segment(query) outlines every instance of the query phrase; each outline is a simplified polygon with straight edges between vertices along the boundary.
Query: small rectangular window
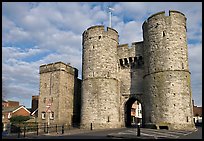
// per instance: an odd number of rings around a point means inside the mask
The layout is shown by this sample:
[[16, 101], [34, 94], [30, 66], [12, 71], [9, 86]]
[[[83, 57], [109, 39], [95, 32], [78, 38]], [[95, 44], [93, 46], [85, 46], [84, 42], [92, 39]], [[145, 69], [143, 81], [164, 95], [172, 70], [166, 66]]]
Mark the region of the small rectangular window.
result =
[[42, 112], [42, 119], [44, 120], [46, 117], [46, 113], [44, 112]]
[[54, 117], [54, 112], [50, 112], [50, 119], [52, 119], [53, 121]]
[[124, 57], [125, 65], [128, 65], [128, 61], [126, 57], [125, 59]]
[[44, 98], [43, 102], [46, 103], [46, 98]]
[[119, 59], [120, 65], [123, 66], [123, 60], [121, 59]]

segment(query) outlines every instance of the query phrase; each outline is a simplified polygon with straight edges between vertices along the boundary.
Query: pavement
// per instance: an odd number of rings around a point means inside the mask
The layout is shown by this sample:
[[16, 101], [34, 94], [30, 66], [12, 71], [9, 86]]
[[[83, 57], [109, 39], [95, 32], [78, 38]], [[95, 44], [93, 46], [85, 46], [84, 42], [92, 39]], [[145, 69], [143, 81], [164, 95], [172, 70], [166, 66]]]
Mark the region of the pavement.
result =
[[[24, 137], [22, 132], [19, 139], [28, 138], [38, 139], [43, 138], [52, 138], [62, 137], [67, 138], [80, 136], [82, 138], [89, 135], [90, 137], [94, 136], [96, 137], [98, 135], [103, 136], [110, 139], [174, 139], [191, 134], [194, 132], [184, 131], [178, 131], [160, 130], [155, 129], [141, 128], [140, 132], [140, 136], [138, 136], [137, 129], [138, 128], [130, 128], [102, 129], [86, 130], [88, 129], [71, 128], [73, 129], [65, 130], [63, 134], [62, 133], [61, 131], [57, 133], [58, 132], [45, 133], [43, 132], [41, 133], [37, 136], [36, 132], [30, 133], [26, 133], [25, 137]], [[2, 134], [2, 139], [18, 139], [18, 135], [17, 134], [5, 135]]]

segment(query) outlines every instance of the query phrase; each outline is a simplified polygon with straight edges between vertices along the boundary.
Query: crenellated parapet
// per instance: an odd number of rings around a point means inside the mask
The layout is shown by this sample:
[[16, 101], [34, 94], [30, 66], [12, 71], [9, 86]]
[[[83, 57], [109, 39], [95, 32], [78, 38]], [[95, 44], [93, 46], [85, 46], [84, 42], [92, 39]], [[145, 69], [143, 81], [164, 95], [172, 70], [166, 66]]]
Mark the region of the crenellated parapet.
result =
[[135, 42], [131, 44], [131, 47], [128, 46], [128, 44], [124, 44], [118, 45], [117, 51], [118, 53], [119, 63], [121, 68], [125, 68], [129, 67], [134, 68], [139, 68], [144, 64], [143, 57], [143, 42]]
[[47, 64], [45, 65], [41, 65], [40, 68], [40, 72], [39, 72], [40, 74], [49, 72], [60, 71], [64, 71], [73, 75], [78, 75], [75, 73], [78, 73], [78, 70], [77, 69], [73, 67], [68, 64], [66, 64], [62, 62], [56, 62], [54, 63]]
[[97, 25], [99, 26], [94, 26], [90, 27], [86, 30], [83, 32], [82, 37], [83, 35], [83, 39], [82, 46], [86, 40], [87, 41], [102, 40], [104, 38], [108, 38], [113, 40], [113, 41], [117, 42], [118, 45], [118, 33], [115, 29], [108, 27], [106, 28], [102, 25]]
[[152, 15], [144, 22], [142, 26], [143, 30], [145, 29], [143, 28], [160, 28], [161, 26], [161, 29], [163, 25], [175, 25], [179, 26], [177, 25], [184, 26], [186, 29], [186, 20], [187, 20], [184, 14], [178, 11], [172, 10], [170, 10], [168, 14], [169, 15], [165, 15], [165, 11], [159, 12]]

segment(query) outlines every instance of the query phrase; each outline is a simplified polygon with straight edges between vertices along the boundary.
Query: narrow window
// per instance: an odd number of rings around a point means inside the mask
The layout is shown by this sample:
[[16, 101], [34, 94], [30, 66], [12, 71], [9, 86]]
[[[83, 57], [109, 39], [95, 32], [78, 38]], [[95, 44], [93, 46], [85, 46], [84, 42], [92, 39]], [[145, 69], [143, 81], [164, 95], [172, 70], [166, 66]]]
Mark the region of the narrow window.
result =
[[106, 122], [110, 122], [110, 117], [108, 115], [108, 121]]
[[121, 59], [119, 59], [120, 65], [123, 66], [123, 60]]
[[134, 62], [138, 61], [137, 60], [137, 57], [134, 57]]
[[54, 112], [51, 112], [50, 115], [50, 119], [52, 119], [53, 121], [54, 117]]
[[101, 36], [99, 36], [99, 39], [101, 39]]
[[184, 69], [184, 64], [182, 62], [182, 69]]
[[133, 62], [132, 57], [129, 57], [130, 64], [131, 63]]
[[94, 50], [94, 45], [93, 48]]
[[110, 77], [110, 73], [108, 71], [107, 77]]
[[44, 120], [46, 117], [46, 113], [44, 112], [42, 112], [42, 119]]
[[163, 30], [163, 37], [165, 37], [165, 32]]
[[43, 102], [46, 103], [46, 98], [44, 98]]
[[124, 58], [125, 62], [125, 65], [128, 65], [128, 61], [127, 58]]
[[159, 24], [157, 23], [155, 27], [156, 28], [157, 28]]
[[187, 123], [189, 120], [188, 119], [188, 115], [187, 118]]

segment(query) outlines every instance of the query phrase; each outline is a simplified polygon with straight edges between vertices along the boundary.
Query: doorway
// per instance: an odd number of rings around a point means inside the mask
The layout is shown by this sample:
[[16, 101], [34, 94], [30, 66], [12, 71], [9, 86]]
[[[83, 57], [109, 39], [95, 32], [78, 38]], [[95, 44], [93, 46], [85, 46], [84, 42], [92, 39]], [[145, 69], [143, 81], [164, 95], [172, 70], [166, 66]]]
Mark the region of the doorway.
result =
[[139, 122], [141, 126], [142, 124], [142, 105], [140, 101], [133, 97], [132, 97], [128, 99], [125, 105], [125, 126], [128, 127], [136, 127], [138, 124]]

